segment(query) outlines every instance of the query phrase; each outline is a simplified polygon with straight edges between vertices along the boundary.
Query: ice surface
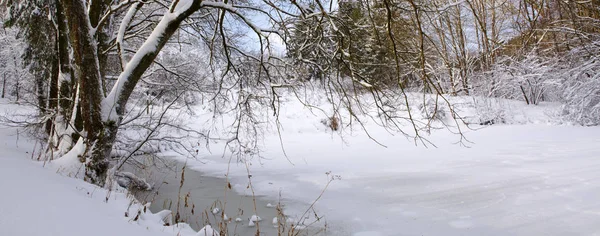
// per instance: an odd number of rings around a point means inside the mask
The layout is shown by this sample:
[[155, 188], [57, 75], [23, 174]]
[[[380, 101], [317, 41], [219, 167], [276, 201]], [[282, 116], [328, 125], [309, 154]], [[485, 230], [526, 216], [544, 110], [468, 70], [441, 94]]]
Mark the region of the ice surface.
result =
[[[561, 126], [552, 115], [558, 106], [551, 103], [533, 107], [514, 101], [496, 101], [491, 105], [496, 111], [503, 110], [503, 123], [485, 127], [477, 125], [462, 130], [468, 140], [462, 145], [456, 144], [459, 136], [446, 130], [437, 130], [425, 136], [438, 147], [418, 145], [399, 135], [392, 135], [372, 122], [367, 122], [366, 127], [374, 138], [388, 148], [383, 148], [360, 131], [343, 130], [340, 137], [321, 124], [320, 120], [324, 118], [293, 102], [281, 106], [281, 123], [285, 128], [281, 133], [287, 158], [281, 150], [279, 137], [276, 133], [266, 135], [260, 165], [250, 166], [254, 191], [275, 201], [280, 198], [280, 193], [288, 199], [284, 211], [299, 219], [306, 209], [317, 197], [333, 175], [338, 175], [315, 205], [318, 214], [326, 216], [329, 235], [349, 235], [362, 233], [369, 235], [589, 235], [600, 233], [597, 223], [600, 219], [600, 207], [594, 197], [600, 194], [600, 161], [600, 127]], [[206, 154], [193, 167], [215, 177], [227, 175], [236, 191], [249, 194], [246, 188], [248, 177], [245, 165], [230, 165], [229, 158], [222, 158], [222, 153]], [[473, 104], [461, 108], [465, 116], [474, 121], [491, 113], [479, 114]], [[300, 222], [309, 223], [314, 217]]]

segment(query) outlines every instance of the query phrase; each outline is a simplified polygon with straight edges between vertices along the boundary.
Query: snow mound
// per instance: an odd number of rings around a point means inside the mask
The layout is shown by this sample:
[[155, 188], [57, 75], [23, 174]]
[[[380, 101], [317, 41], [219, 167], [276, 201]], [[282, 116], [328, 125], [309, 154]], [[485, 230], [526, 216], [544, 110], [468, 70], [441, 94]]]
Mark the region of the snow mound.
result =
[[219, 213], [220, 211], [220, 209], [218, 208], [213, 208], [212, 210], [212, 214], [216, 214], [215, 215]]
[[206, 225], [200, 230], [196, 236], [219, 236], [219, 232], [211, 227], [210, 225]]
[[51, 160], [48, 164], [49, 167], [64, 175], [71, 177], [83, 179], [84, 175], [85, 169], [81, 160], [81, 156], [85, 153], [85, 147], [84, 143], [83, 138], [80, 138], [73, 147], [73, 148], [61, 157], [54, 160]]
[[262, 221], [261, 217], [260, 217], [256, 215], [252, 215], [250, 219], [249, 218], [249, 222], [248, 226], [252, 227], [255, 226], [256, 223]]

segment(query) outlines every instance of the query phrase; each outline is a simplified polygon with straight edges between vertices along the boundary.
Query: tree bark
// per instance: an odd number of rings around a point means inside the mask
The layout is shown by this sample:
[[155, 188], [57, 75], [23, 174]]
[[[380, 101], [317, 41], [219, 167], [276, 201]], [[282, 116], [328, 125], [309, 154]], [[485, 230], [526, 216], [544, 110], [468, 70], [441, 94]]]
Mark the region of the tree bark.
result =
[[[107, 27], [103, 27], [99, 26], [100, 21], [104, 13], [110, 8], [110, 4], [114, 1], [110, 0], [93, 0], [90, 4], [88, 13], [89, 17], [89, 21], [92, 27], [96, 29], [96, 44], [97, 52], [103, 51], [109, 47], [109, 42], [111, 39], [111, 32], [107, 31], [111, 28]], [[101, 90], [105, 96], [106, 94], [106, 82], [104, 78], [108, 68], [108, 54], [98, 53], [97, 55], [98, 59], [99, 69], [101, 77]], [[103, 25], [110, 25], [110, 21], [112, 20], [112, 16], [110, 16], [107, 21]]]
[[73, 105], [71, 102], [72, 91], [74, 91], [76, 83], [73, 82], [69, 53], [69, 43], [68, 26], [66, 21], [62, 4], [57, 0], [57, 15], [56, 13], [58, 30], [57, 36], [59, 68], [61, 77], [59, 83], [59, 99], [58, 103], [59, 107], [59, 111], [61, 115], [66, 118], [72, 116], [68, 112], [70, 111]]
[[4, 73], [3, 76], [3, 84], [1, 98], [5, 98], [6, 84], [6, 73]]
[[83, 1], [61, 0], [60, 3], [62, 4], [68, 24], [69, 36], [73, 54], [73, 62], [74, 75], [80, 84], [80, 106], [83, 124], [83, 128], [87, 135], [86, 142], [88, 149], [85, 166], [85, 179], [94, 184], [103, 185], [108, 167], [108, 161], [105, 149], [109, 146], [112, 148], [112, 133], [106, 131], [102, 116], [101, 103], [103, 98], [101, 88], [101, 81], [96, 42], [92, 34], [93, 30], [86, 12], [87, 10]]
[[[53, 55], [49, 58], [51, 66], [49, 82], [49, 86], [47, 106], [47, 111], [51, 112], [52, 111], [58, 108], [59, 90], [58, 92], [59, 86], [59, 63], [58, 58], [56, 54], [58, 54], [58, 42], [55, 41], [53, 48]], [[53, 119], [47, 119], [45, 127], [47, 135], [53, 135], [52, 132], [54, 128]], [[41, 91], [46, 91], [42, 86]], [[40, 84], [43, 86], [43, 80]]]

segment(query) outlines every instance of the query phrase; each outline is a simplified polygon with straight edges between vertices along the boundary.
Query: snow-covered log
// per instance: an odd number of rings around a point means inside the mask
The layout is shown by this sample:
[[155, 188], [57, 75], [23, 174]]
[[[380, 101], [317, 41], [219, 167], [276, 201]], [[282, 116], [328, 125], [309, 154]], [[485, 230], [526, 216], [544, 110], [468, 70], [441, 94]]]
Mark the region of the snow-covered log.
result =
[[124, 188], [131, 190], [150, 190], [153, 188], [151, 184], [148, 183], [145, 179], [141, 178], [130, 172], [116, 172], [114, 175], [116, 181], [118, 185]]

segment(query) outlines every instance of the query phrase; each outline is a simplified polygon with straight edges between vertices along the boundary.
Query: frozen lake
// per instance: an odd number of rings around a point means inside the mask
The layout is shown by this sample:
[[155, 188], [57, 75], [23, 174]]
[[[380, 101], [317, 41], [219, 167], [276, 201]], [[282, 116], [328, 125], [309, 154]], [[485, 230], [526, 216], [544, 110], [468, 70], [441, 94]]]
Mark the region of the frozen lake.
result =
[[[179, 220], [187, 223], [195, 230], [199, 230], [208, 223], [223, 233], [223, 227], [227, 227], [228, 235], [256, 235], [257, 231], [261, 235], [278, 235], [278, 233], [289, 232], [294, 222], [290, 220], [284, 227], [278, 221], [286, 222], [284, 216], [277, 210], [278, 201], [268, 201], [261, 197], [241, 194], [229, 189], [226, 179], [207, 176], [196, 170], [189, 168], [184, 169], [184, 163], [172, 160], [168, 157], [155, 162], [148, 169], [136, 171], [139, 176], [150, 176], [149, 182], [154, 184], [154, 190], [137, 192], [135, 197], [144, 202], [152, 202], [150, 210], [155, 213], [165, 209], [173, 211], [174, 219], [179, 211]], [[302, 235], [314, 235], [319, 230], [315, 228], [294, 229]], [[255, 223], [255, 226], [248, 226], [253, 215], [259, 216], [262, 220]], [[152, 162], [151, 159], [142, 157], [141, 160], [147, 163]], [[222, 211], [227, 216], [228, 220], [222, 220]], [[273, 224], [273, 218], [278, 218], [277, 224]], [[183, 185], [181, 185], [182, 173], [184, 178]], [[281, 203], [282, 209], [285, 203]]]

